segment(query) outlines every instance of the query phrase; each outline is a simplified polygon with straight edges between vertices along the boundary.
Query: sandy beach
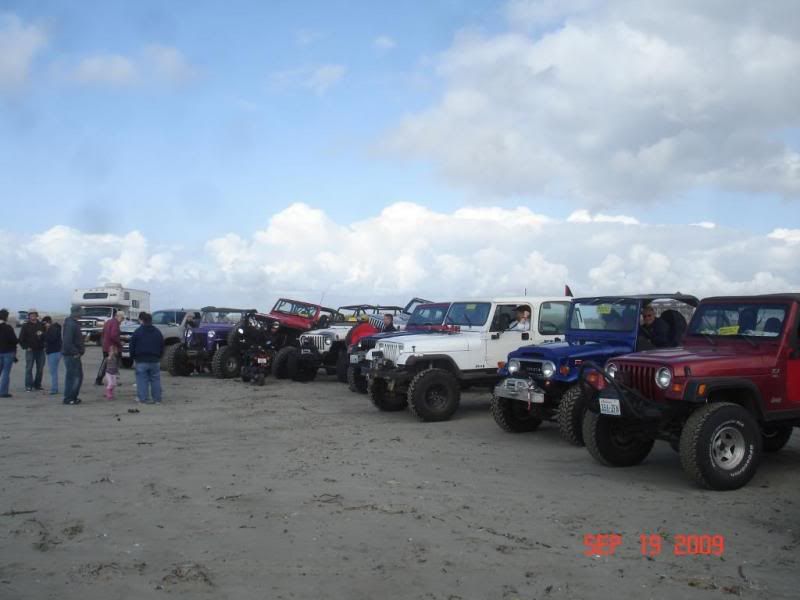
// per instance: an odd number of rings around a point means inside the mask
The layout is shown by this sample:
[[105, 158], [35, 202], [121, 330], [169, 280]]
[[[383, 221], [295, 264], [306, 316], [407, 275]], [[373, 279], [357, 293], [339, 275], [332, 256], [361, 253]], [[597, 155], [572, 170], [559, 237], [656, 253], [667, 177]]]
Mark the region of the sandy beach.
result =
[[[62, 406], [60, 397], [22, 391], [23, 362], [14, 366], [11, 398], [0, 403], [0, 599], [80, 598], [85, 600], [145, 597], [331, 599], [417, 598], [425, 600], [543, 598], [797, 598], [800, 521], [797, 476], [800, 459], [800, 434], [781, 453], [767, 457], [753, 481], [741, 490], [725, 493], [700, 491], [685, 479], [676, 454], [661, 442], [643, 465], [629, 469], [609, 469], [593, 463], [585, 449], [566, 446], [551, 423], [535, 434], [513, 435], [502, 432], [490, 418], [486, 391], [466, 393], [463, 408], [451, 422], [423, 425], [407, 413], [379, 413], [367, 400], [326, 375], [309, 384], [270, 380], [262, 387], [204, 377], [174, 378], [164, 373], [165, 405], [144, 406], [134, 403], [133, 372], [124, 370], [117, 400], [107, 402], [93, 382], [100, 350], [92, 347], [86, 357], [81, 406]], [[723, 556], [675, 556], [676, 535], [715, 534], [726, 538]], [[613, 556], [585, 556], [585, 534], [618, 533], [623, 540]], [[638, 536], [656, 532], [665, 536], [662, 554], [643, 558]]]

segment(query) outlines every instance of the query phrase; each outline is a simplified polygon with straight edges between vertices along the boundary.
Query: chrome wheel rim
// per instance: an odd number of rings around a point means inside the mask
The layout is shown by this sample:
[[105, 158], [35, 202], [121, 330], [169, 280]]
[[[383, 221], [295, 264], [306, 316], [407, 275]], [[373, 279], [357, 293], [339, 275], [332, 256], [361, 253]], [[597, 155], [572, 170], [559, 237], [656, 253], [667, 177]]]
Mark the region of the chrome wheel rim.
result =
[[721, 429], [716, 433], [712, 441], [711, 456], [715, 466], [724, 470], [731, 470], [737, 468], [743, 460], [746, 452], [745, 447], [746, 446], [744, 436], [740, 430], [736, 428], [728, 426]]

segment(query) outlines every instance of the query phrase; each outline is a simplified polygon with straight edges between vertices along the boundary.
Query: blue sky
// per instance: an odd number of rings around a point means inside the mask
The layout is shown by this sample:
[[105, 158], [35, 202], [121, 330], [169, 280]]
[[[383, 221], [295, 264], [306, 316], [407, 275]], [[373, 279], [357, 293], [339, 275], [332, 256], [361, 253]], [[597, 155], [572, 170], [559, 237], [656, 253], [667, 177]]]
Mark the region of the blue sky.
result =
[[[291, 214], [302, 237], [304, 220], [320, 218], [354, 237], [359, 223], [378, 228], [396, 203], [411, 203], [439, 215], [453, 215], [461, 207], [502, 210], [512, 220], [521, 208], [566, 225], [575, 211], [626, 217], [642, 226], [674, 227], [674, 242], [654, 249], [678, 263], [685, 236], [705, 235], [710, 229], [686, 229], [692, 223], [712, 222], [718, 232], [706, 249], [712, 256], [740, 240], [767, 240], [796, 253], [800, 236], [800, 87], [788, 74], [797, 73], [791, 28], [800, 6], [777, 0], [768, 16], [744, 1], [731, 11], [686, 3], [580, 0], [436, 1], [421, 3], [377, 2], [17, 2], [0, 0], [0, 45], [11, 58], [0, 65], [0, 196], [10, 208], [4, 228], [30, 258], [41, 236], [62, 225], [91, 247], [97, 234], [112, 234], [136, 247], [137, 262], [120, 271], [130, 254], [85, 254], [60, 286], [90, 284], [107, 276], [128, 276], [139, 286], [166, 286], [150, 263], [185, 269], [191, 259], [227, 276], [224, 256], [237, 244], [255, 252], [264, 233]], [[605, 256], [626, 256], [622, 246], [563, 265], [570, 277], [589, 283]], [[800, 274], [789, 262], [753, 289], [798, 283]], [[541, 246], [532, 230], [528, 247], [552, 262], [575, 250]], [[720, 285], [736, 286], [757, 278], [753, 271], [719, 276]], [[503, 250], [501, 234], [470, 252]], [[304, 288], [297, 281], [272, 276], [265, 284]], [[642, 230], [628, 243], [649, 245], [653, 233]], [[392, 251], [425, 246], [427, 240], [411, 240]], [[44, 288], [32, 280], [19, 296]], [[229, 247], [212, 241], [225, 237], [240, 240]], [[601, 217], [596, 229], [616, 227]], [[422, 264], [436, 262], [433, 256], [416, 256]], [[460, 247], [438, 250], [459, 257]], [[292, 210], [300, 202], [309, 213]]]

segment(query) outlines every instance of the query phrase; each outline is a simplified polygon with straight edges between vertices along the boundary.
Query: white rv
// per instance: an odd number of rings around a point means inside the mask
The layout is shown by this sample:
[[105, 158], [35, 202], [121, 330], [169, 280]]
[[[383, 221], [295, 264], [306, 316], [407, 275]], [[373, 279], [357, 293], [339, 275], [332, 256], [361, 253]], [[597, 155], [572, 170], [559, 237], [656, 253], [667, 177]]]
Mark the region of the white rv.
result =
[[135, 319], [139, 312], [143, 311], [150, 312], [150, 293], [146, 291], [127, 288], [118, 283], [109, 283], [100, 287], [75, 289], [73, 293], [72, 305], [81, 307], [81, 315], [79, 319], [84, 340], [99, 343], [103, 327], [106, 321], [111, 318], [117, 310], [123, 310], [127, 317]]

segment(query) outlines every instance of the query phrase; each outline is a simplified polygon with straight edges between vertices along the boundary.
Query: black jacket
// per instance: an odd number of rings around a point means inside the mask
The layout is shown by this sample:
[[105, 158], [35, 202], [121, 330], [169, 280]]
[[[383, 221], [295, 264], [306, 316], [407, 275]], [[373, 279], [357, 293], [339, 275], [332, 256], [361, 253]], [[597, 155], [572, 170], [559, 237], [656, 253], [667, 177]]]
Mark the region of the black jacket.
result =
[[44, 343], [45, 326], [40, 320], [35, 323], [29, 322], [24, 323], [21, 328], [19, 338], [19, 343], [20, 347], [26, 350], [32, 350], [37, 351], [44, 350], [45, 342]]
[[6, 323], [0, 323], [0, 353], [7, 353], [16, 352], [18, 341], [16, 334], [13, 327]]
[[163, 334], [153, 325], [141, 325], [131, 336], [129, 344], [131, 358], [137, 362], [148, 363], [159, 362], [163, 354], [164, 346]]
[[62, 354], [66, 356], [79, 356], [83, 355], [85, 350], [83, 337], [80, 330], [80, 324], [74, 317], [68, 317], [64, 322], [62, 334], [63, 345], [62, 348]]
[[50, 354], [60, 352], [62, 348], [62, 340], [61, 325], [58, 323], [52, 323], [45, 333], [44, 337], [45, 343], [45, 350], [47, 354]]

